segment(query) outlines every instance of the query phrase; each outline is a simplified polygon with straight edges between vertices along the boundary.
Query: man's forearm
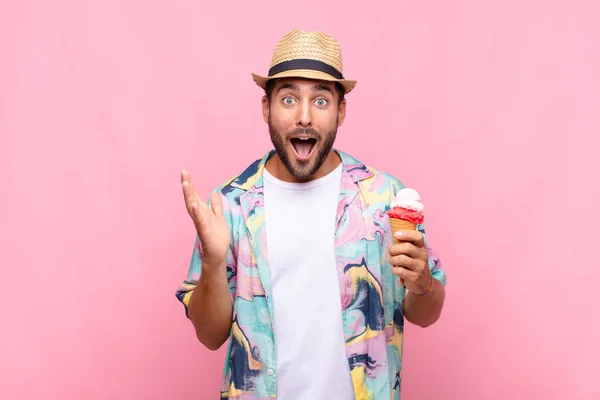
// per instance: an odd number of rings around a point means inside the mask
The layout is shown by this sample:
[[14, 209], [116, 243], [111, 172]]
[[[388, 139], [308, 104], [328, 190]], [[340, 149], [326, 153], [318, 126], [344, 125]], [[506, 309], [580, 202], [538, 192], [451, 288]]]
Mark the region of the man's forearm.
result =
[[228, 286], [226, 268], [224, 265], [216, 268], [204, 266], [203, 271], [190, 299], [188, 310], [188, 314], [194, 326], [197, 338], [210, 350], [217, 350], [228, 338], [230, 333], [232, 322], [232, 304], [231, 297]]
[[436, 322], [441, 314], [445, 298], [445, 289], [442, 283], [436, 279], [433, 278], [432, 288], [431, 288], [430, 292], [423, 296], [419, 296], [409, 292], [404, 300], [404, 316], [409, 322], [422, 327], [426, 327], [431, 325]]

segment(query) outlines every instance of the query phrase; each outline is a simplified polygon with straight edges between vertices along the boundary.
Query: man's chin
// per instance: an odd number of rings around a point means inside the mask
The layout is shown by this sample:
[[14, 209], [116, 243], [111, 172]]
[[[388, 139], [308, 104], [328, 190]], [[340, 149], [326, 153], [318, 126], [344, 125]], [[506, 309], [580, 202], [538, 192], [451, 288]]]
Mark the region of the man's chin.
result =
[[314, 164], [316, 159], [314, 155], [307, 159], [298, 159], [294, 153], [289, 159], [288, 157], [288, 163], [284, 163], [285, 166], [289, 173], [295, 178], [299, 180], [308, 180], [315, 174], [310, 172], [314, 169]]
[[304, 180], [310, 178], [313, 174], [310, 173], [312, 169], [313, 164], [312, 160], [294, 160], [292, 163], [291, 168], [288, 168], [289, 171], [295, 178]]

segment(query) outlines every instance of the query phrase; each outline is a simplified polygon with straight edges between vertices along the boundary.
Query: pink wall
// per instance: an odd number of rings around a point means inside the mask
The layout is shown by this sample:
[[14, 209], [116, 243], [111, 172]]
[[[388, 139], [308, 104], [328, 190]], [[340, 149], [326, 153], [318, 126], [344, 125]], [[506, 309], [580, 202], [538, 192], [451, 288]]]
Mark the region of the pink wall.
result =
[[599, 278], [598, 258], [591, 255], [598, 237], [598, 152], [600, 129], [600, 27], [598, 2], [520, 1], [485, 2], [470, 0], [437, 2], [395, 1], [375, 9], [370, 1], [355, 9], [346, 1], [273, 2], [129, 1], [2, 1], [0, 8], [0, 99], [1, 265], [0, 399], [209, 399], [217, 394], [224, 353], [202, 350], [173, 293], [185, 275], [194, 235], [178, 186], [180, 168], [188, 168], [204, 193], [265, 152], [270, 143], [260, 115], [260, 90], [251, 82], [250, 71], [266, 72], [276, 40], [291, 28], [325, 29], [342, 43], [347, 76], [360, 82], [349, 98], [347, 121], [339, 135], [338, 146], [371, 164], [391, 172], [421, 191], [426, 202], [429, 237], [442, 257], [449, 276], [447, 306], [441, 322], [426, 330], [407, 328], [403, 399], [600, 399], [600, 324], [595, 304]]

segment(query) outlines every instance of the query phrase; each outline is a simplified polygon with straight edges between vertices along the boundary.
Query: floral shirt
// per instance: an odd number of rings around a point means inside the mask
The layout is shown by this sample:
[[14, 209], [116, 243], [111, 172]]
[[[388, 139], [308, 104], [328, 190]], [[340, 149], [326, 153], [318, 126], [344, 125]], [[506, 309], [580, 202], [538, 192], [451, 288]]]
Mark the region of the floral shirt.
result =
[[[397, 191], [404, 187], [398, 179], [386, 173], [367, 166], [339, 150], [335, 150], [342, 160], [343, 168], [336, 220], [335, 249], [346, 351], [356, 399], [400, 399], [404, 318], [402, 310], [405, 288], [399, 284], [399, 279], [392, 274], [389, 262], [389, 247], [392, 243], [389, 220], [386, 213]], [[277, 377], [273, 323], [273, 309], [266, 242], [265, 219], [263, 196], [263, 171], [272, 151], [253, 163], [241, 174], [216, 189], [222, 196], [224, 213], [231, 232], [231, 243], [227, 258], [227, 276], [233, 303], [233, 319], [221, 389], [221, 398], [251, 400], [277, 398]], [[196, 237], [187, 278], [177, 290], [176, 297], [184, 304], [186, 313], [190, 298], [201, 273], [201, 247]], [[434, 278], [446, 285], [446, 276], [436, 255], [428, 246], [429, 266]], [[425, 235], [422, 223], [417, 228]]]

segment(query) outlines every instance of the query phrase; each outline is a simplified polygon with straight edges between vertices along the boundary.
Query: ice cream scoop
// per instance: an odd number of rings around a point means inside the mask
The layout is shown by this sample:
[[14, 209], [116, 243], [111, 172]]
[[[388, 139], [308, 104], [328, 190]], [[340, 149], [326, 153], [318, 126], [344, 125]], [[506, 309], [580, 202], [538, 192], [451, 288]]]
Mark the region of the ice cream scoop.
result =
[[[416, 190], [409, 188], [400, 189], [392, 202], [390, 210], [388, 212], [389, 219], [396, 219], [406, 221], [414, 225], [421, 224], [424, 219], [424, 207], [419, 194]], [[408, 225], [408, 229], [416, 229], [416, 227], [411, 227]], [[406, 224], [404, 224], [405, 228], [406, 231]]]
[[397, 192], [395, 198], [395, 202], [392, 202], [392, 207], [397, 206], [423, 212], [424, 206], [421, 200], [419, 193], [415, 189], [409, 188], [403, 188]]

